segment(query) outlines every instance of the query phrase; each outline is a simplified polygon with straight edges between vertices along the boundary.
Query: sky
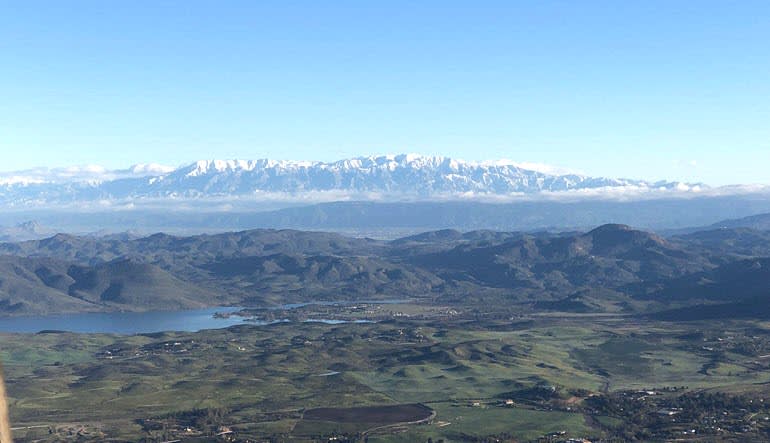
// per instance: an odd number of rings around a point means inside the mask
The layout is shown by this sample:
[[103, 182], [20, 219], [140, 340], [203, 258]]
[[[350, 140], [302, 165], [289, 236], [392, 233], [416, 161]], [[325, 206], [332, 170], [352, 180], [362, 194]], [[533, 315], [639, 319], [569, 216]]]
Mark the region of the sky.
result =
[[770, 1], [510, 1], [217, 1], [68, 1], [4, 0], [0, 6], [0, 171], [93, 164], [120, 169], [139, 162], [178, 165], [209, 158], [263, 158], [328, 161], [363, 155], [410, 152], [472, 160], [506, 159], [555, 165], [598, 176], [685, 180], [716, 185], [732, 183], [770, 183]]

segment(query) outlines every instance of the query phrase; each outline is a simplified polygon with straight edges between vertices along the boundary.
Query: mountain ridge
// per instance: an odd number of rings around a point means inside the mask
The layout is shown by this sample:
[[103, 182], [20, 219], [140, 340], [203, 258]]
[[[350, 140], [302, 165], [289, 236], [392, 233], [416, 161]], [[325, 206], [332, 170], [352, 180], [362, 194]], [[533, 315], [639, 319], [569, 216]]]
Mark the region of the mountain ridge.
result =
[[[265, 229], [181, 237], [161, 233], [138, 238], [78, 236], [59, 234], [46, 239], [0, 244], [0, 314], [16, 315], [49, 312], [169, 309], [218, 305], [254, 306], [311, 301], [370, 300], [403, 298], [463, 305], [499, 303], [514, 305], [527, 313], [531, 308], [638, 313], [720, 301], [738, 302], [770, 292], [766, 279], [770, 253], [770, 236], [739, 231], [725, 238], [724, 231], [705, 231], [697, 236], [663, 237], [622, 224], [607, 224], [584, 232], [540, 233], [438, 230], [390, 241], [351, 238], [332, 233]], [[744, 242], [732, 241], [749, 235]]]
[[126, 170], [108, 171], [96, 167], [86, 168], [84, 174], [59, 172], [54, 179], [46, 180], [44, 173], [37, 172], [33, 179], [24, 180], [23, 173], [0, 173], [0, 204], [13, 205], [147, 199], [191, 199], [237, 197], [256, 199], [327, 193], [326, 199], [346, 199], [355, 196], [378, 200], [388, 200], [407, 197], [421, 199], [454, 198], [472, 198], [476, 196], [510, 196], [573, 191], [630, 189], [646, 191], [698, 191], [708, 188], [702, 184], [691, 184], [675, 181], [649, 181], [633, 179], [596, 177], [562, 171], [542, 172], [543, 168], [504, 160], [481, 162], [469, 162], [448, 157], [401, 154], [349, 158], [332, 162], [272, 160], [201, 160], [173, 169], [155, 165], [136, 165]]

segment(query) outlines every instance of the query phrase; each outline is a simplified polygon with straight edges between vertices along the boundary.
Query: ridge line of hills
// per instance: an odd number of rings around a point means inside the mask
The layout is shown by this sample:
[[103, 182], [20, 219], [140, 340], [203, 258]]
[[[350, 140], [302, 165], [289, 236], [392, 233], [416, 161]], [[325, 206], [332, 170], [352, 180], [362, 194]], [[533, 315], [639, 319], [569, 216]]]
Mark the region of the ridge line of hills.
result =
[[[0, 232], [0, 241], [16, 241], [41, 238], [60, 232], [92, 233], [102, 235], [130, 230], [136, 233], [168, 232], [187, 235], [203, 232], [223, 232], [250, 229], [256, 227], [332, 231], [390, 239], [420, 232], [449, 228], [465, 231], [488, 229], [500, 231], [522, 231], [549, 230], [553, 231], [584, 230], [607, 223], [624, 223], [668, 235], [685, 233], [720, 226], [770, 228], [770, 224], [754, 214], [770, 213], [770, 198], [756, 195], [616, 201], [610, 200], [489, 202], [473, 201], [411, 202], [385, 202], [349, 201], [289, 206], [266, 204], [251, 206], [233, 202], [233, 207], [223, 208], [214, 202], [191, 204], [182, 209], [170, 203], [136, 201], [137, 207], [68, 208], [64, 209], [39, 208], [34, 210], [18, 209], [5, 211]], [[727, 213], [734, 217], [753, 216], [747, 220], [723, 221]]]
[[623, 225], [604, 225], [587, 232], [539, 233], [440, 230], [387, 241], [353, 238], [331, 233], [265, 229], [183, 237], [161, 234], [144, 237], [82, 237], [60, 234], [45, 239], [0, 244], [0, 313], [7, 315], [46, 314], [69, 312], [169, 310], [221, 305], [261, 306], [278, 303], [323, 300], [345, 300], [410, 299], [467, 306], [503, 303], [525, 311], [548, 310], [588, 313], [608, 312], [645, 315], [695, 316], [699, 310], [675, 310], [703, 305], [707, 316], [708, 306], [723, 305], [720, 311], [769, 316], [769, 309], [752, 309], [770, 303], [770, 232], [743, 228], [708, 230], [666, 238]]

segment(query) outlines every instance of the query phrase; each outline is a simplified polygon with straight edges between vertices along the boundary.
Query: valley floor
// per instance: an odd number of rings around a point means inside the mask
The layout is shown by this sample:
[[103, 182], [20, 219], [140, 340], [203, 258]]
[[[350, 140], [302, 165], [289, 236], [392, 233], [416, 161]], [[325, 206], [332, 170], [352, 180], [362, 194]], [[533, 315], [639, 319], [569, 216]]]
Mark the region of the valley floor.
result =
[[544, 315], [498, 319], [469, 313], [452, 316], [403, 316], [372, 323], [333, 324], [298, 322], [240, 326], [194, 333], [162, 333], [126, 336], [70, 333], [2, 334], [0, 356], [4, 362], [16, 441], [368, 441], [372, 442], [459, 441], [558, 441], [581, 437], [596, 441], [766, 441], [770, 436], [770, 369], [770, 324], [756, 321], [692, 322], [655, 322], [626, 316]]

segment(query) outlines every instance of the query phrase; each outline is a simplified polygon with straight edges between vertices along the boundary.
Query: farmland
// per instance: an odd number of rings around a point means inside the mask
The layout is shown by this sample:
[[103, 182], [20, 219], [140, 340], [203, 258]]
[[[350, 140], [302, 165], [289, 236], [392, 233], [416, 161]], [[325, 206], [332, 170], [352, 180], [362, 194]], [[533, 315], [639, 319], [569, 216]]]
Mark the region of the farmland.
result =
[[[451, 318], [426, 316], [385, 320], [375, 323], [332, 324], [300, 322], [237, 326], [194, 333], [170, 332], [129, 336], [69, 333], [3, 334], [0, 353], [8, 380], [13, 425], [17, 441], [201, 441], [326, 441], [332, 438], [377, 441], [461, 441], [491, 439], [533, 441], [551, 434], [564, 438], [625, 438], [622, 425], [648, 415], [629, 415], [612, 406], [627, 400], [624, 395], [642, 397], [640, 410], [656, 411], [670, 404], [694, 406], [698, 403], [681, 396], [717, 392], [747, 402], [765, 395], [770, 377], [765, 351], [770, 338], [770, 325], [756, 321], [726, 321], [719, 323], [667, 323], [625, 316], [535, 315], [510, 320], [466, 318], [461, 314]], [[730, 411], [731, 431], [713, 431], [713, 437], [740, 431], [745, 440], [765, 438], [764, 408], [752, 412]], [[675, 432], [664, 422], [655, 422], [663, 436]], [[734, 428], [744, 415], [754, 415], [745, 428]], [[409, 312], [424, 312], [417, 305]], [[639, 396], [639, 391], [656, 393]]]

